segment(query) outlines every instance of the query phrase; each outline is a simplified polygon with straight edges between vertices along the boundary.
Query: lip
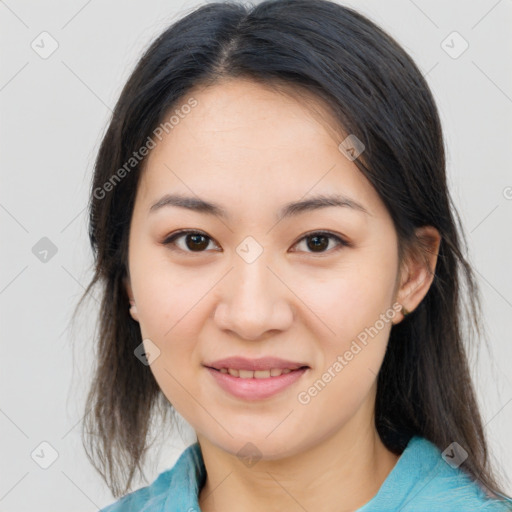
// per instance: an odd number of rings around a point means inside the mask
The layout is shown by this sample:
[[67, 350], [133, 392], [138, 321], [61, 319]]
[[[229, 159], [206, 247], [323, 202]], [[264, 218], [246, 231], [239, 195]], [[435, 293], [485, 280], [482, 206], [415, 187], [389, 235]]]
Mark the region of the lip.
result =
[[[279, 376], [259, 379], [255, 378], [243, 378], [235, 377], [229, 374], [222, 373], [218, 370], [211, 367], [206, 367], [206, 369], [223, 390], [238, 398], [252, 401], [265, 399], [277, 394], [287, 388], [300, 379], [309, 368], [301, 368]], [[278, 368], [274, 365], [273, 368]]]
[[260, 370], [269, 370], [273, 368], [278, 369], [297, 369], [308, 365], [303, 362], [292, 361], [274, 357], [266, 357], [254, 359], [250, 359], [242, 357], [236, 356], [222, 359], [209, 363], [205, 363], [204, 366], [219, 370], [222, 368], [229, 368], [243, 370], [249, 370], [253, 371]]

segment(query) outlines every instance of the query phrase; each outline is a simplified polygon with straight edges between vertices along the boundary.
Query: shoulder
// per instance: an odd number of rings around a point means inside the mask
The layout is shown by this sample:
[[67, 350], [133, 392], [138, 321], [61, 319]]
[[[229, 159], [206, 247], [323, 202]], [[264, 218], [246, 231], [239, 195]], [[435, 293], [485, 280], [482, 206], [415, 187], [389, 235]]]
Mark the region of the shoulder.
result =
[[404, 512], [457, 511], [461, 510], [468, 511], [499, 512], [512, 511], [512, 501], [504, 502], [489, 497], [478, 483], [472, 479], [462, 468], [463, 460], [453, 462], [453, 450], [440, 451], [438, 447], [425, 438], [414, 437], [408, 446], [409, 456], [402, 470], [413, 469], [414, 464], [420, 464], [422, 470], [417, 476], [416, 481], [409, 482], [410, 488], [404, 499], [401, 510]]
[[100, 510], [99, 512], [155, 512], [161, 510], [170, 489], [170, 484], [173, 468], [162, 473], [149, 485], [136, 490], [124, 496], [117, 501]]
[[100, 510], [99, 512], [160, 512], [167, 509], [166, 502], [171, 496], [174, 503], [184, 503], [190, 500], [197, 499], [197, 491], [204, 476], [204, 467], [199, 445], [196, 443], [186, 448], [172, 467], [159, 474], [157, 478], [149, 485], [136, 490], [124, 496], [117, 501]]

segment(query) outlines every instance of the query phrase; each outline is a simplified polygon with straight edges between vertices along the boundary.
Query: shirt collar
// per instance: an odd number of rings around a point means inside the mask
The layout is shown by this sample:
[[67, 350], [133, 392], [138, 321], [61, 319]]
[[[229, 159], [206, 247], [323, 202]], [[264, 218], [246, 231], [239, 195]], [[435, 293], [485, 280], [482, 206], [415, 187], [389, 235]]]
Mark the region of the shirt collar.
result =
[[200, 512], [198, 500], [199, 491], [203, 486], [206, 480], [206, 471], [199, 444], [196, 442], [188, 447], [180, 456], [175, 465], [169, 487], [177, 491], [170, 493], [165, 502], [164, 512]]
[[[427, 439], [417, 436], [413, 436], [383, 483], [375, 496], [361, 508], [357, 512], [371, 512], [379, 510], [381, 504], [401, 503], [409, 493], [414, 494], [413, 487], [427, 475], [435, 474], [439, 469], [440, 465], [446, 465], [437, 450]], [[206, 471], [200, 447], [197, 441], [188, 447], [182, 454], [176, 462], [169, 485], [174, 491], [165, 500], [164, 512], [200, 512], [198, 499], [200, 490], [206, 481]]]

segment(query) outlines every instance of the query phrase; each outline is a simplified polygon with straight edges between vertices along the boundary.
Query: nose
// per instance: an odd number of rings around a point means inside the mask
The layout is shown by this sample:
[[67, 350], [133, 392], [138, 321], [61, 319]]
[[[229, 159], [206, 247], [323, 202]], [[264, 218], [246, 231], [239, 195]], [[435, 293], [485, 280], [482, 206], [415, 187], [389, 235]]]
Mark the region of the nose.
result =
[[289, 328], [293, 321], [293, 306], [291, 302], [292, 293], [274, 269], [270, 268], [264, 257], [261, 256], [250, 264], [242, 260], [235, 261], [233, 269], [220, 285], [218, 292], [220, 296], [215, 310], [214, 319], [218, 328], [230, 331], [240, 338], [247, 340], [258, 340], [264, 338], [270, 333], [275, 333]]

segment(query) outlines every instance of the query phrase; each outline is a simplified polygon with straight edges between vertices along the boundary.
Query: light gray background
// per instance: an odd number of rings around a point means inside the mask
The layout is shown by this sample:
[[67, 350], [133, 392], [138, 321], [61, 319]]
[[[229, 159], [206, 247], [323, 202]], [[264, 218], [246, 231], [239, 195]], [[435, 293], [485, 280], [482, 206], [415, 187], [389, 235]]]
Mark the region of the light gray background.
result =
[[[200, 3], [171, 1], [23, 1], [9, 0], [0, 3], [1, 67], [0, 71], [1, 157], [0, 221], [1, 229], [0, 302], [2, 347], [0, 411], [1, 447], [0, 511], [93, 511], [115, 500], [85, 457], [79, 436], [85, 396], [93, 363], [94, 299], [89, 314], [83, 315], [73, 331], [69, 326], [70, 315], [91, 274], [85, 210], [94, 158], [109, 115], [123, 85], [142, 51], [167, 25]], [[510, 369], [512, 361], [512, 282], [511, 261], [512, 177], [510, 161], [512, 102], [511, 50], [512, 0], [482, 0], [475, 2], [437, 0], [345, 1], [389, 31], [407, 50], [425, 74], [438, 102], [446, 135], [449, 182], [467, 232], [470, 252], [483, 293], [486, 324], [495, 362], [492, 366], [484, 349], [474, 372], [483, 414], [493, 453], [508, 482], [506, 491], [512, 494], [512, 381]], [[193, 440], [193, 433], [185, 424], [182, 435], [172, 431], [146, 472], [149, 481], [174, 463], [181, 450]], [[469, 43], [469, 48], [455, 60], [440, 45], [455, 30]], [[32, 43], [42, 46], [40, 34], [46, 30], [58, 43], [58, 49], [45, 60], [31, 48]], [[45, 236], [57, 247], [57, 253], [42, 263], [31, 250]], [[32, 459], [49, 463], [52, 451], [41, 442], [49, 442], [59, 457], [45, 470]], [[460, 41], [448, 39], [453, 51], [461, 48]]]

